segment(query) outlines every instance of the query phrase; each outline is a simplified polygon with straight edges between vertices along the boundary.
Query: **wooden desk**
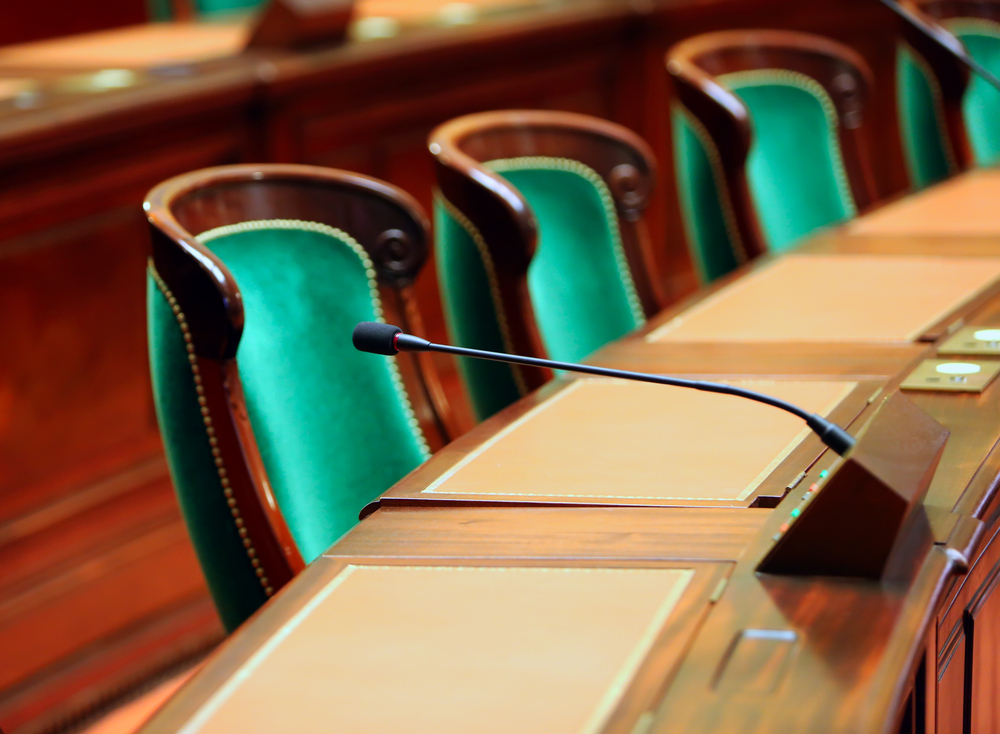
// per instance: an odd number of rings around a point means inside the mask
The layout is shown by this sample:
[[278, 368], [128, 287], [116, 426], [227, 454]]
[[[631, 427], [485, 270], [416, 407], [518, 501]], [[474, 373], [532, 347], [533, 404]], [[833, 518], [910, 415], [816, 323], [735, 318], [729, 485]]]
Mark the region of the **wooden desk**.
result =
[[[359, 35], [343, 46], [298, 52], [256, 52], [233, 56], [239, 27], [188, 37], [181, 56], [77, 41], [73, 63], [54, 64], [52, 55], [0, 53], [0, 331], [6, 337], [0, 367], [0, 567], [0, 630], [17, 659], [0, 685], [0, 725], [6, 733], [64, 723], [201, 653], [222, 635], [176, 506], [156, 430], [146, 361], [144, 269], [148, 245], [141, 198], [156, 182], [196, 168], [238, 162], [297, 162], [341, 167], [387, 179], [430, 207], [434, 171], [425, 140], [431, 128], [453, 116], [500, 107], [558, 109], [597, 115], [626, 124], [651, 142], [661, 167], [649, 221], [667, 294], [678, 300], [696, 286], [675, 206], [668, 96], [663, 84], [663, 52], [684, 37], [725, 26], [763, 25], [828, 34], [857, 48], [876, 70], [883, 93], [872, 100], [878, 184], [889, 195], [907, 185], [894, 111], [895, 49], [884, 41], [896, 28], [894, 17], [871, 0], [846, 0], [816, 8], [793, 0], [561, 0], [499, 0], [470, 24], [450, 24], [432, 15], [438, 0], [371, 0], [361, 4], [374, 15], [404, 13], [396, 37], [365, 40]], [[819, 379], [884, 380], [918, 355], [920, 347], [887, 344], [849, 355], [820, 345], [780, 347], [748, 360], [736, 350], [706, 362], [703, 346], [670, 345], [671, 370], [732, 376], [802, 377], [809, 367]], [[432, 262], [414, 288], [431, 338], [446, 338]], [[462, 399], [450, 360], [442, 360], [452, 399], [461, 411]], [[654, 365], [640, 343], [629, 346], [638, 361]], [[140, 581], [148, 593], [132, 593]]]
[[[616, 456], [616, 439], [655, 454], [656, 435], [684, 444], [674, 425], [659, 427], [643, 411], [697, 426], [704, 405], [686, 406], [680, 393], [659, 404], [651, 393], [613, 394], [616, 384], [582, 380], [549, 385], [447, 448], [385, 495], [369, 516], [231, 638], [142, 732], [177, 731], [265, 731], [293, 720], [304, 730], [326, 729], [368, 710], [371, 691], [379, 691], [377, 718], [417, 731], [491, 730], [492, 725], [527, 731], [542, 721], [547, 731], [682, 732], [994, 732], [999, 719], [994, 705], [1000, 691], [994, 630], [1000, 628], [1000, 597], [993, 592], [1000, 563], [998, 481], [1000, 474], [1000, 385], [992, 384], [982, 394], [907, 393], [913, 402], [952, 431], [925, 503], [930, 528], [926, 545], [912, 548], [911, 567], [891, 582], [759, 574], [754, 568], [808, 490], [834, 462], [810, 437], [764, 469], [768, 502], [680, 500], [660, 496], [660, 488], [692, 468], [664, 445], [662, 466], [636, 456], [617, 467], [618, 484], [601, 474], [603, 463], [594, 441]], [[401, 594], [428, 564], [445, 569], [507, 569], [531, 579], [531, 569], [591, 569], [597, 580], [578, 593], [599, 595], [609, 569], [691, 574], [676, 602], [655, 624], [637, 601], [637, 622], [606, 623], [620, 640], [644, 625], [658, 638], [621, 688], [607, 681], [621, 665], [609, 656], [600, 677], [586, 680], [571, 708], [559, 698], [564, 672], [536, 685], [552, 687], [553, 697], [539, 705], [536, 691], [513, 693], [502, 674], [509, 655], [520, 655], [536, 627], [525, 625], [523, 638], [482, 611], [478, 625], [458, 625], [470, 641], [460, 654], [446, 640], [437, 648], [454, 668], [476, 678], [480, 685], [450, 684], [461, 700], [398, 676], [420, 676], [406, 661], [409, 651], [444, 635], [436, 620], [418, 628], [408, 616], [393, 622], [410, 637], [392, 638], [399, 661], [379, 643], [342, 650], [354, 620], [348, 604], [331, 601], [347, 567], [409, 569]], [[947, 330], [911, 329], [903, 324], [895, 367], [881, 344], [873, 354], [865, 335], [798, 357], [802, 373], [769, 385], [825, 407], [841, 425], [863, 425], [880, 396], [894, 390], [916, 361], [936, 356]], [[983, 276], [916, 321], [951, 324], [960, 312], [967, 324], [1000, 328], [1000, 299], [989, 259], [976, 265]], [[594, 646], [590, 603], [574, 609], [550, 603], [535, 615], [560, 630], [552, 645], [566, 644], [577, 652], [560, 652], [568, 670], [604, 649]], [[743, 408], [718, 406], [708, 412], [719, 417], [717, 462], [699, 459], [703, 487], [724, 476], [737, 489], [755, 469], [725, 462], [739, 451], [724, 425]], [[698, 307], [673, 311], [639, 336], [608, 348], [596, 360], [613, 364], [624, 353], [634, 362], [657, 366], [669, 342], [644, 338], [678, 315], [696, 329]], [[726, 345], [705, 339], [686, 341], [692, 373], [735, 375]], [[369, 683], [348, 715], [330, 692], [354, 685], [349, 671], [365, 675], [377, 665], [386, 665], [385, 685]], [[831, 379], [827, 358], [839, 354], [854, 364], [878, 364], [885, 373], [865, 382]], [[591, 479], [617, 497], [603, 507], [593, 491], [580, 498], [559, 489], [566, 456], [583, 467], [566, 485], [582, 487]], [[793, 255], [750, 269], [714, 294], [722, 299], [768, 268], [795, 261]], [[428, 606], [430, 618], [472, 607], [428, 581], [442, 607]], [[748, 374], [791, 363], [761, 350]], [[623, 501], [628, 482], [644, 484], [645, 496]], [[631, 412], [647, 436], [629, 436], [625, 416]], [[505, 492], [513, 487], [533, 497], [489, 496], [489, 484]], [[482, 667], [491, 659], [501, 662], [500, 682]], [[550, 598], [525, 586], [523, 603]], [[825, 253], [837, 249], [830, 236], [815, 246]], [[506, 586], [485, 582], [487, 598]], [[767, 466], [773, 447], [756, 449]], [[306, 666], [310, 685], [298, 686]], [[343, 653], [332, 664], [324, 651]], [[539, 646], [540, 666], [549, 647]], [[419, 690], [423, 705], [411, 704]]]
[[1000, 169], [979, 169], [941, 183], [915, 195], [909, 196], [874, 211], [859, 220], [845, 225], [844, 230], [848, 236], [967, 238], [995, 236], [1000, 233], [1000, 216], [995, 203], [1000, 200]]

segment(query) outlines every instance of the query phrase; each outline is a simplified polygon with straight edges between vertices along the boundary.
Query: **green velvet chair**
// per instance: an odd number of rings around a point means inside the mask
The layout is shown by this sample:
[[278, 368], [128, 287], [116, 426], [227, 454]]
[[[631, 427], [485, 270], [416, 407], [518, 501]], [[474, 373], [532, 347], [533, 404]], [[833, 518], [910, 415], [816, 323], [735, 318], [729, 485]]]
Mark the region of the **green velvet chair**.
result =
[[682, 42], [670, 50], [665, 61], [678, 98], [672, 112], [675, 170], [682, 215], [691, 253], [703, 280], [709, 281], [766, 252], [783, 252], [817, 229], [850, 219], [876, 199], [868, 151], [865, 111], [873, 77], [866, 63], [852, 50], [829, 39], [785, 31], [734, 31], [705, 34]]
[[190, 535], [225, 627], [232, 630], [299, 571], [357, 523], [359, 511], [447, 441], [447, 412], [428, 360], [403, 362], [355, 351], [350, 340], [356, 322], [386, 318], [415, 331], [422, 331], [409, 290], [427, 255], [426, 221], [416, 201], [394, 187], [366, 177], [311, 166], [246, 165], [208, 169], [172, 179], [152, 189], [145, 202], [153, 243], [148, 282], [149, 353], [156, 410], [170, 470]]
[[[618, 125], [584, 115], [542, 111], [505, 111], [469, 115], [446, 123], [432, 132], [429, 143], [436, 165], [438, 188], [435, 206], [435, 257], [449, 335], [457, 345], [577, 362], [610, 341], [640, 327], [662, 302], [653, 273], [648, 238], [642, 217], [655, 179], [655, 163], [650, 149], [640, 138]], [[459, 360], [459, 368], [476, 417], [483, 420], [552, 377], [547, 371], [472, 360]]]
[[[1000, 132], [996, 129], [1000, 115], [1000, 92], [979, 77], [968, 73], [964, 66], [934, 42], [909, 25], [904, 25], [897, 53], [897, 91], [901, 134], [912, 184], [918, 189], [971, 167], [992, 165], [1000, 161]], [[906, 5], [927, 20], [931, 31], [948, 43], [961, 42], [975, 59], [996, 74], [1000, 74], [1000, 0], [907, 0]]]
[[191, 17], [210, 18], [231, 13], [253, 10], [263, 5], [269, 0], [146, 0], [150, 21], [166, 21]]

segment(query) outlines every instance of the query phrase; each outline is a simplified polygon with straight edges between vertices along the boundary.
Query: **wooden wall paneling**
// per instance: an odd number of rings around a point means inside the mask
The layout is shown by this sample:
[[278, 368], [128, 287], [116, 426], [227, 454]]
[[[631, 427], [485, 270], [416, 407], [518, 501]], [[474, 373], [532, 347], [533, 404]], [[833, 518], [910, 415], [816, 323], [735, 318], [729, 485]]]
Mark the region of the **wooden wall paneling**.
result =
[[156, 684], [160, 680], [194, 664], [221, 641], [225, 635], [211, 599], [197, 598], [171, 608], [171, 613], [147, 624], [128, 629], [95, 646], [96, 654], [80, 654], [61, 661], [57, 669], [45, 671], [34, 680], [5, 694], [0, 702], [0, 721], [8, 733], [38, 734], [77, 729], [88, 721], [100, 716], [109, 708]]
[[28, 149], [4, 148], [0, 154], [0, 323], [6, 346], [0, 364], [0, 558], [7, 572], [0, 583], [0, 649], [0, 725], [7, 731], [29, 731], [79, 714], [221, 639], [222, 633], [180, 515], [161, 452], [152, 403], [146, 354], [145, 281], [149, 231], [140, 207], [147, 189], [165, 178], [195, 168], [239, 161], [252, 155], [253, 139], [244, 107], [213, 112], [199, 109], [193, 119], [136, 126], [127, 136], [94, 130], [88, 141], [36, 141]]
[[938, 734], [963, 734], [964, 730], [966, 694], [966, 650], [967, 646], [963, 621], [961, 617], [951, 630], [938, 629], [938, 636], [945, 635], [944, 643], [940, 643], [937, 662], [936, 711], [936, 725]]
[[967, 639], [966, 655], [972, 658], [967, 664], [968, 730], [972, 734], [992, 734], [1000, 729], [1000, 709], [996, 706], [1000, 698], [1000, 657], [997, 653], [1000, 648], [1000, 594], [995, 593], [1000, 579], [1000, 560], [996, 560], [990, 567], [983, 582], [977, 589], [965, 611], [965, 623]]
[[4, 45], [101, 30], [145, 22], [149, 19], [146, 0], [104, 0], [98, 3], [67, 3], [62, 0], [42, 0], [31, 4], [9, 3], [3, 10], [3, 21], [0, 25], [0, 45]]

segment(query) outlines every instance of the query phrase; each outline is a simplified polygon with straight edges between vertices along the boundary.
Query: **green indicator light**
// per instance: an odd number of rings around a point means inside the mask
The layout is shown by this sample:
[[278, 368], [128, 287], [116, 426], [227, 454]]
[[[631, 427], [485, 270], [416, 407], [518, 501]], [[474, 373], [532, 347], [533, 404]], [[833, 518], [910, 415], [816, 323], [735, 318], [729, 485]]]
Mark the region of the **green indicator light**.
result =
[[829, 470], [822, 470], [819, 474], [819, 478], [822, 479], [826, 478], [829, 474]]
[[796, 518], [801, 514], [801, 510], [798, 508], [796, 508], [792, 510], [790, 514], [792, 518]]

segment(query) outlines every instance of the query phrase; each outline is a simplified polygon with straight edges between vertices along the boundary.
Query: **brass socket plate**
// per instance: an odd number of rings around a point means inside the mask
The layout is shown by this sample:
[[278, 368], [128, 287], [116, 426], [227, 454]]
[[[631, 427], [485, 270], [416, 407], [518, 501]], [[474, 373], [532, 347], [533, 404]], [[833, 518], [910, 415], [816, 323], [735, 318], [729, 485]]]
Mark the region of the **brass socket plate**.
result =
[[944, 342], [938, 350], [939, 355], [1000, 356], [1000, 328], [981, 326], [967, 326], [960, 329]]
[[1000, 372], [1000, 361], [953, 359], [930, 359], [924, 361], [904, 379], [899, 388], [903, 390], [942, 391], [981, 393]]

